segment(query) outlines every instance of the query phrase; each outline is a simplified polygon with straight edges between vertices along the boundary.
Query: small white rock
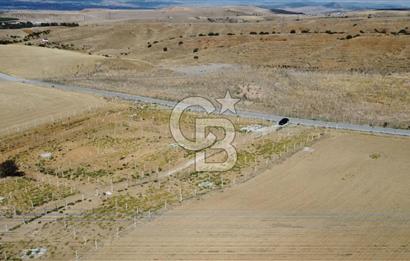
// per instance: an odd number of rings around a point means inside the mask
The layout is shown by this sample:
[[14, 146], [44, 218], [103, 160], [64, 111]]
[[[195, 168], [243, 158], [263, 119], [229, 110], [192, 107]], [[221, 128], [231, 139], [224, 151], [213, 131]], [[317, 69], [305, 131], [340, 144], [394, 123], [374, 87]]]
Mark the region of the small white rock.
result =
[[40, 157], [44, 159], [48, 159], [52, 158], [53, 154], [50, 152], [43, 152], [45, 153], [41, 153], [40, 156]]
[[314, 149], [310, 147], [304, 147], [303, 151], [306, 152], [310, 153], [314, 152]]

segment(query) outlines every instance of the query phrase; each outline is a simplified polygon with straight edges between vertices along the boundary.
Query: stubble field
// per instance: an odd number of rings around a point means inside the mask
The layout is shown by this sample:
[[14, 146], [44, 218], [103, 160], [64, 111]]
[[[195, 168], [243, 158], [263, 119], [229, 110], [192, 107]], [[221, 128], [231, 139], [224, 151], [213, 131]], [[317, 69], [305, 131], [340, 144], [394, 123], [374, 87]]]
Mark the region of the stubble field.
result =
[[43, 88], [30, 85], [0, 80], [0, 135], [10, 134], [16, 131], [20, 131], [67, 117], [82, 113], [82, 112], [104, 106], [105, 101], [99, 98], [93, 96], [81, 94], [65, 92], [58, 90]]
[[85, 260], [280, 260], [407, 260], [410, 256], [408, 215], [409, 217], [408, 198], [409, 143], [409, 139], [370, 136], [357, 134], [340, 133], [334, 134], [312, 146], [313, 152], [301, 151], [280, 165], [272, 166], [250, 181], [209, 197], [201, 201], [190, 202], [167, 213], [152, 222], [140, 226], [101, 250], [92, 252]]

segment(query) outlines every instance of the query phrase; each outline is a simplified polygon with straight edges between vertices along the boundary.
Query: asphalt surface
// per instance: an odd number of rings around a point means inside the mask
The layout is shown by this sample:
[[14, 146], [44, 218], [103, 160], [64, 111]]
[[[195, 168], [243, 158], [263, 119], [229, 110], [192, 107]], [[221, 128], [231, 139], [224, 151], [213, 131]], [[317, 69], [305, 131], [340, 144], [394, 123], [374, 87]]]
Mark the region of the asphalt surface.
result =
[[[30, 84], [32, 85], [58, 89], [68, 91], [91, 94], [94, 95], [107, 98], [115, 98], [124, 100], [157, 105], [172, 108], [178, 103], [176, 102], [167, 100], [128, 94], [119, 92], [96, 89], [62, 84], [36, 80], [30, 80], [17, 77], [1, 73], [0, 74], [0, 80], [5, 80], [15, 82]], [[359, 125], [346, 123], [334, 122], [296, 118], [289, 118], [291, 124], [301, 125], [306, 126], [355, 131], [368, 133], [401, 136], [410, 136], [410, 130], [376, 127], [365, 125]], [[267, 120], [277, 122], [286, 117], [284, 116], [276, 115], [258, 112], [244, 111], [237, 111], [237, 116], [244, 118]], [[195, 111], [199, 109], [191, 108]]]

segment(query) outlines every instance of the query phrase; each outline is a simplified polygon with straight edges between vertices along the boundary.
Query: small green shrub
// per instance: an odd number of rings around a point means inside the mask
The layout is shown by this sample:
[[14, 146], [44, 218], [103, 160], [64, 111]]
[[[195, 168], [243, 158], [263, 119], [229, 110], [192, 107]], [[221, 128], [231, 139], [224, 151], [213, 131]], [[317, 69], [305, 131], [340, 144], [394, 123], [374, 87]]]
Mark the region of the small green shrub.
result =
[[379, 153], [373, 153], [369, 155], [370, 158], [374, 160], [376, 160], [380, 158], [381, 156], [381, 154]]

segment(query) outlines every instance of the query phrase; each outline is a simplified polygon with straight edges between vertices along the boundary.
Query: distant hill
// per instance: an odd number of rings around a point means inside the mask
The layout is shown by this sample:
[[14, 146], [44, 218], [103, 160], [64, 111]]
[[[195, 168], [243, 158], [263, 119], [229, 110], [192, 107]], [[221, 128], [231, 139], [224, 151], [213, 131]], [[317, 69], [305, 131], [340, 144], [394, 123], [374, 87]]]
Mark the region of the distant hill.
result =
[[330, 2], [332, 3], [327, 3], [323, 5], [323, 6], [327, 8], [338, 9], [343, 9], [343, 5], [339, 3], [335, 2]]
[[301, 10], [304, 8], [312, 9], [313, 8], [321, 9], [353, 11], [358, 10], [403, 10], [410, 9], [410, 1], [398, 1], [394, 2], [390, 1], [369, 2], [357, 1], [322, 1], [318, 0], [316, 1], [283, 1], [265, 5], [266, 7], [282, 9], [288, 10], [292, 10], [296, 9]]
[[6, 0], [0, 0], [0, 10], [10, 10], [14, 9], [31, 10], [48, 10], [71, 11], [87, 9], [154, 9], [166, 7], [174, 5], [178, 5], [181, 3], [176, 1], [168, 0], [152, 0], [148, 1], [142, 0], [133, 0], [129, 1], [119, 0], [110, 1], [100, 0], [77, 0], [55, 1], [29, 0], [14, 1]]
[[[0, 10], [20, 9], [33, 10], [78, 10], [94, 8], [117, 9], [155, 9], [173, 6], [212, 6], [235, 5], [245, 5], [262, 6], [269, 9], [276, 13], [294, 14], [294, 9], [313, 8], [335, 10], [353, 10], [376, 9], [390, 10], [391, 9], [397, 10], [410, 9], [410, 1], [406, 0], [392, 1], [377, 1], [377, 2], [353, 0], [349, 1], [343, 0], [336, 1], [318, 0], [309, 1], [293, 0], [256, 0], [252, 1], [248, 0], [206, 0], [204, 1], [194, 0], [112, 0], [108, 1], [104, 0], [74, 0], [54, 1], [32, 0], [22, 0], [16, 1], [4, 0], [0, 0]], [[287, 10], [292, 13], [286, 13]]]
[[297, 15], [302, 15], [305, 13], [301, 12], [290, 11], [282, 9], [271, 8], [270, 10], [272, 13], [279, 14]]

